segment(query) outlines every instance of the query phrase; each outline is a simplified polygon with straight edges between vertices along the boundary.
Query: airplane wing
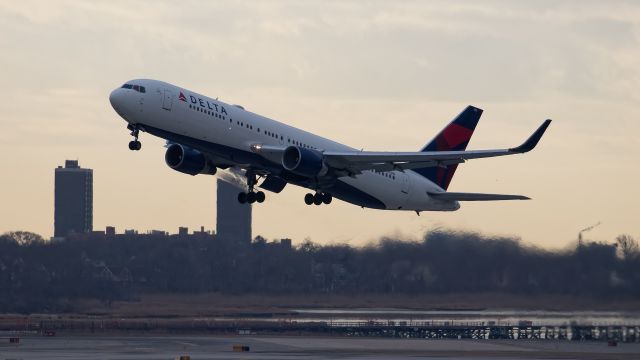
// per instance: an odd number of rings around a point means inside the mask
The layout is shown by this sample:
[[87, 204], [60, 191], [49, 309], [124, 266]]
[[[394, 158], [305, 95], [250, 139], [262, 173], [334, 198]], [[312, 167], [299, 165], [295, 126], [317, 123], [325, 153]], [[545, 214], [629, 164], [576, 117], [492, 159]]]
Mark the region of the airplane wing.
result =
[[548, 119], [521, 145], [513, 148], [492, 150], [450, 151], [408, 152], [370, 152], [366, 151], [356, 152], [323, 152], [323, 159], [328, 166], [338, 172], [342, 171], [349, 175], [355, 175], [367, 170], [390, 171], [451, 165], [465, 162], [466, 160], [519, 154], [531, 151], [537, 144], [552, 121]]
[[[529, 152], [536, 146], [552, 121], [548, 119], [523, 143], [516, 147], [506, 149], [459, 151], [396, 152], [381, 152], [359, 151], [340, 152], [326, 151], [317, 151], [317, 156], [331, 171], [330, 176], [340, 177], [357, 175], [367, 170], [389, 171], [425, 168], [430, 167], [444, 167], [455, 164], [463, 163], [467, 160], [518, 154]], [[275, 163], [281, 162], [287, 147], [256, 144], [251, 146], [252, 151]]]

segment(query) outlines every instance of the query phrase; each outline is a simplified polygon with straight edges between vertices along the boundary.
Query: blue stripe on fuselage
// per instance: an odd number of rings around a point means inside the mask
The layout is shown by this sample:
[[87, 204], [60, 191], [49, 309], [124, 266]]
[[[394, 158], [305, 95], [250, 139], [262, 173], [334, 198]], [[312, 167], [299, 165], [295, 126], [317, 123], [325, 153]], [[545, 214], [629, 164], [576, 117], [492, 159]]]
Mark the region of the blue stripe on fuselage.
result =
[[[280, 177], [293, 184], [314, 190], [310, 185], [311, 182], [305, 178], [289, 172], [259, 155], [249, 151], [244, 151], [231, 147], [185, 136], [142, 124], [138, 124], [140, 128], [149, 133], [158, 137], [190, 147], [211, 154], [238, 164], [252, 164], [254, 167], [264, 169], [275, 175]], [[385, 204], [380, 200], [361, 190], [338, 179], [329, 188], [324, 189], [338, 199], [360, 206], [377, 209], [386, 209]]]

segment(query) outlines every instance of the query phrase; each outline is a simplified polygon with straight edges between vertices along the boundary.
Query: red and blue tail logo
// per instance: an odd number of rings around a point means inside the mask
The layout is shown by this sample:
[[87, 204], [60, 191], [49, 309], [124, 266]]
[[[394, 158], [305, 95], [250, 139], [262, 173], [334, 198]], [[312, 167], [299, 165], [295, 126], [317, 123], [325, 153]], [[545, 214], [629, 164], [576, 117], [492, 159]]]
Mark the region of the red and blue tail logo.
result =
[[[420, 151], [425, 152], [448, 151], [464, 151], [468, 144], [479, 120], [482, 114], [483, 110], [472, 106], [468, 106], [430, 142]], [[457, 164], [441, 167], [433, 167], [414, 169], [414, 171], [427, 178], [446, 191], [457, 168]]]

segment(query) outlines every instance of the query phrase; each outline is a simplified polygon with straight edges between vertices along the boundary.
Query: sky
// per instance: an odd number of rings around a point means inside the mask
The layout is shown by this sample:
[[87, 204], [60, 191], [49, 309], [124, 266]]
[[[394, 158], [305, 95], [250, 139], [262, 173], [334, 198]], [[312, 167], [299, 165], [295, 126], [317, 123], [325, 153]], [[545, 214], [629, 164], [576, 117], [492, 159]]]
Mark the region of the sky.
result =
[[585, 238], [610, 242], [623, 232], [640, 238], [639, 141], [640, 59], [640, 3], [633, 1], [210, 1], [0, 1], [0, 203], [0, 232], [28, 229], [49, 238], [53, 232], [53, 170], [67, 159], [78, 159], [81, 166], [94, 169], [94, 230], [113, 224], [118, 229], [177, 231], [179, 226], [215, 228], [215, 176], [190, 176], [173, 171], [164, 164], [164, 141], [144, 133], [142, 152], [129, 152], [126, 124], [109, 105], [109, 91], [134, 78], [154, 78], [178, 85], [357, 148], [374, 151], [417, 151], [469, 103], [485, 110], [468, 149], [506, 148], [520, 144], [546, 117], [555, 120], [536, 149], [525, 155], [469, 161], [458, 168], [449, 191], [525, 194], [531, 201], [463, 203], [458, 212], [396, 212], [364, 209], [339, 201], [321, 207], [304, 206], [305, 189], [289, 186], [279, 195], [267, 193], [267, 201], [254, 207], [253, 233], [271, 239], [289, 237], [297, 244], [307, 239], [323, 244], [344, 243], [363, 245], [388, 235], [418, 240], [428, 230], [440, 228], [477, 231], [490, 235], [516, 236], [529, 245], [557, 249], [574, 245], [579, 230], [601, 221]]

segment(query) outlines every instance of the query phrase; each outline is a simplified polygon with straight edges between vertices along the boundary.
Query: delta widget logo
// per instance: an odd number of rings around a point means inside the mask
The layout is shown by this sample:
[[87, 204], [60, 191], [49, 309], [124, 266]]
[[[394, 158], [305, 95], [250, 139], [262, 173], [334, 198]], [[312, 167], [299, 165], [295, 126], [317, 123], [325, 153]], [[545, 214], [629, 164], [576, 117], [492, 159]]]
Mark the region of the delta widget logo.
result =
[[179, 100], [186, 102], [187, 101], [185, 96], [181, 91], [179, 95]]

